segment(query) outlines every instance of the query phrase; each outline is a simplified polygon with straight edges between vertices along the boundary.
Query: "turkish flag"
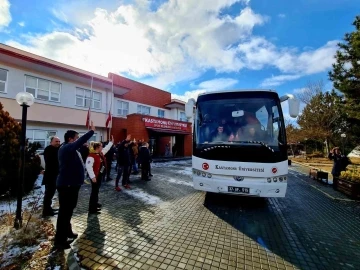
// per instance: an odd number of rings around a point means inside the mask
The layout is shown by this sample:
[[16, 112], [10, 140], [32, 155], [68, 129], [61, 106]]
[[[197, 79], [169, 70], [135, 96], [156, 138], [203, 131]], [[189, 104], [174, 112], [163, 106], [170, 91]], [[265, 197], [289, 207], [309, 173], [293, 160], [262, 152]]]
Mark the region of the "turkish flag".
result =
[[109, 124], [112, 119], [112, 117], [110, 111], [109, 111], [107, 120], [106, 121], [106, 128], [107, 128]]
[[86, 126], [89, 130], [90, 126], [90, 107], [89, 107], [87, 115], [86, 124]]

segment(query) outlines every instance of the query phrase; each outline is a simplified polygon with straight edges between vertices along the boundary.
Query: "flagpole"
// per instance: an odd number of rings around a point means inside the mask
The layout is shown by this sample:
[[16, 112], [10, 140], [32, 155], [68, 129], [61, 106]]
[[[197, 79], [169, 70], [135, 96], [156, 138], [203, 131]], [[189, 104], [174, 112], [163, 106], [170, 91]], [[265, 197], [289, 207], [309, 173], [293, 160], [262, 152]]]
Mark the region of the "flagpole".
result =
[[91, 92], [89, 106], [89, 123], [88, 130], [90, 130], [91, 116], [91, 107], [93, 100], [93, 75], [91, 78]]
[[111, 97], [110, 110], [109, 108], [111, 117], [110, 123], [111, 121], [110, 125], [111, 123], [110, 127], [109, 132], [109, 140], [111, 139], [111, 135], [112, 123], [112, 119], [113, 121], [112, 116], [112, 110], [113, 94], [113, 76], [111, 76], [112, 78], [112, 92]]

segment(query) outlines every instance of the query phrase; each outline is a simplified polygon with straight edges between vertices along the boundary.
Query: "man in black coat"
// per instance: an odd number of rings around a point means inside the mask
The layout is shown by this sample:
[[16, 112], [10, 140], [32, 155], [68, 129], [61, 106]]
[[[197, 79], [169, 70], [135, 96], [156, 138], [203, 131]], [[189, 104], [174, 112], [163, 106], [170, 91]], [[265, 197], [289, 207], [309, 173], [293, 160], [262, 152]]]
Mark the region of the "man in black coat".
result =
[[131, 163], [130, 156], [129, 148], [131, 147], [131, 135], [129, 134], [125, 140], [121, 142], [117, 149], [118, 153], [117, 157], [118, 161], [118, 171], [115, 183], [115, 190], [120, 191], [122, 190], [118, 186], [120, 178], [122, 177], [122, 184], [124, 188], [129, 189], [130, 189], [129, 180], [129, 175]]
[[[105, 154], [107, 165], [106, 177], [106, 181], [110, 181], [113, 179], [110, 176], [112, 165], [114, 155], [116, 151], [115, 146], [112, 146], [110, 150]], [[109, 142], [106, 144], [107, 145]]]
[[141, 179], [146, 181], [150, 181], [151, 179], [148, 177], [151, 176], [150, 169], [151, 156], [150, 153], [149, 148], [148, 150], [149, 144], [145, 142], [144, 142], [142, 146], [140, 147], [139, 156], [139, 160], [141, 163], [141, 169], [142, 167], [141, 175]]
[[73, 211], [77, 204], [79, 191], [81, 186], [84, 182], [85, 176], [85, 168], [81, 154], [78, 150], [85, 143], [94, 135], [95, 128], [91, 120], [91, 130], [79, 138], [78, 132], [71, 130], [67, 131], [64, 136], [64, 143], [60, 148], [58, 153], [59, 161], [59, 172], [57, 180], [57, 188], [59, 196], [59, 210], [56, 227], [56, 232], [54, 246], [57, 249], [66, 249], [70, 248], [68, 238], [73, 239], [77, 238], [78, 235], [72, 231], [71, 220], [73, 213]]
[[45, 185], [45, 193], [43, 203], [43, 217], [49, 216], [53, 216], [56, 214], [51, 206], [53, 197], [55, 193], [56, 189], [56, 181], [58, 174], [59, 169], [58, 154], [60, 143], [60, 139], [57, 137], [51, 137], [50, 145], [45, 148], [44, 152], [45, 170], [42, 185]]

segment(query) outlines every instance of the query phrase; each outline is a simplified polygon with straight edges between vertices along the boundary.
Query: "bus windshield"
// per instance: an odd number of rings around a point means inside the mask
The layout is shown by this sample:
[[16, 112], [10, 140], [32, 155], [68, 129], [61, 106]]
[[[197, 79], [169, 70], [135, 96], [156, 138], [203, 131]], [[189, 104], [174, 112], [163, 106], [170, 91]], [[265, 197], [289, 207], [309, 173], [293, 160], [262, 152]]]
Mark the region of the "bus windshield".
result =
[[195, 118], [195, 139], [198, 146], [206, 144], [235, 144], [254, 143], [275, 146], [284, 145], [286, 140], [285, 136], [284, 123], [279, 99], [276, 93], [270, 92], [260, 92], [243, 92], [217, 93], [199, 96], [197, 103], [197, 108]]

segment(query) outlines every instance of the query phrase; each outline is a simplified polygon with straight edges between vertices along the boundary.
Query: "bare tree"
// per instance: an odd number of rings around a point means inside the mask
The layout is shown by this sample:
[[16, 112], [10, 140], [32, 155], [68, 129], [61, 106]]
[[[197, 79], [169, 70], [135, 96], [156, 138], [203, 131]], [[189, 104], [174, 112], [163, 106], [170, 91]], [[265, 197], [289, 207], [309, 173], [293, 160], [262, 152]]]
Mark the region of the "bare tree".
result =
[[305, 104], [308, 105], [313, 98], [314, 97], [318, 95], [324, 91], [324, 82], [321, 80], [313, 82], [311, 82], [311, 81], [306, 84], [306, 86], [297, 93], [295, 95], [297, 99], [298, 99]]

